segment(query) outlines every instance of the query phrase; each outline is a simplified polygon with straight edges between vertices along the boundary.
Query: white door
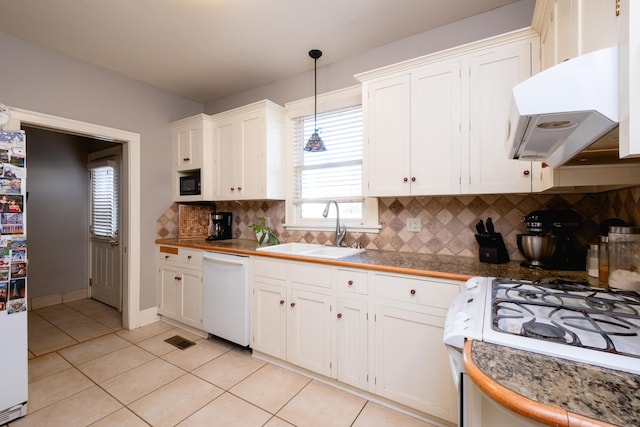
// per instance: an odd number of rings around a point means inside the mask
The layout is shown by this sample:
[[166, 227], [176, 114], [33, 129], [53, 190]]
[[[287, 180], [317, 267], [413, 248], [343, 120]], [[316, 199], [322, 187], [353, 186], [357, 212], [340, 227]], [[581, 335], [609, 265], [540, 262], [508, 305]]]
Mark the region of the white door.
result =
[[120, 242], [120, 168], [121, 160], [120, 147], [90, 154], [89, 172], [90, 176], [90, 297], [122, 311], [122, 252]]

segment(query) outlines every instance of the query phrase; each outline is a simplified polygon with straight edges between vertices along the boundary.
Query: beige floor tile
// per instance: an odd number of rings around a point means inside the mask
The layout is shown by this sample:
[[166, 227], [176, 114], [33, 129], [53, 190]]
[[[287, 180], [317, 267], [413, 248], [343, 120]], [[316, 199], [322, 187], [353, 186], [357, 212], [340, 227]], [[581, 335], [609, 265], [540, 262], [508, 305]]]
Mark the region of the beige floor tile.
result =
[[148, 424], [127, 408], [123, 408], [94, 423], [89, 426], [93, 427], [148, 427]]
[[78, 341], [58, 329], [53, 329], [50, 334], [39, 336], [34, 336], [30, 334], [28, 338], [28, 344], [29, 350], [37, 356], [52, 352], [53, 351], [70, 346], [78, 343]]
[[48, 376], [55, 374], [72, 366], [70, 363], [57, 353], [51, 353], [40, 357], [30, 359], [28, 365], [28, 374], [29, 382], [33, 382]]
[[117, 332], [118, 335], [127, 340], [133, 343], [138, 343], [152, 337], [160, 334], [175, 327], [165, 322], [157, 321], [152, 323], [133, 330], [122, 330]]
[[187, 373], [185, 371], [167, 362], [160, 359], [154, 359], [99, 384], [108, 392], [125, 405], [127, 405]]
[[61, 400], [38, 411], [30, 413], [25, 417], [11, 423], [11, 427], [40, 427], [44, 426], [51, 427], [74, 427], [87, 426], [120, 409], [122, 406], [119, 402], [97, 386], [92, 387], [74, 395]]
[[228, 390], [242, 380], [266, 364], [266, 362], [253, 357], [248, 351], [238, 350], [234, 350], [226, 353], [195, 369], [192, 373], [225, 390]]
[[36, 411], [58, 401], [94, 386], [93, 382], [75, 368], [71, 367], [67, 369], [33, 382], [29, 383], [28, 394], [28, 407], [29, 411]]
[[335, 427], [349, 426], [353, 423], [365, 404], [366, 400], [330, 386], [313, 380], [275, 415], [299, 427]]
[[368, 401], [367, 403], [353, 425], [353, 427], [435, 427], [435, 426], [394, 410]]
[[83, 314], [71, 308], [64, 304], [60, 305], [45, 307], [34, 311], [37, 312], [36, 313], [53, 324], [56, 325], [63, 323], [80, 319], [87, 318]]
[[150, 424], [156, 427], [172, 426], [185, 419], [224, 392], [205, 381], [190, 374], [187, 374], [132, 403], [129, 408]]
[[157, 356], [162, 356], [177, 349], [176, 347], [164, 341], [176, 335], [180, 336], [191, 341], [197, 341], [200, 337], [181, 329], [174, 327], [164, 332], [146, 339], [137, 343], [138, 346], [152, 353]]
[[81, 300], [65, 303], [69, 306], [90, 318], [99, 322], [104, 325], [116, 330], [122, 329], [122, 314], [112, 307], [91, 299], [83, 299]]
[[228, 352], [232, 349], [232, 345], [213, 339], [199, 339], [195, 341], [195, 345], [183, 350], [174, 348], [170, 353], [165, 354], [162, 358], [188, 371], [190, 371]]
[[59, 351], [62, 356], [70, 362], [75, 365], [90, 361], [96, 358], [132, 345], [130, 342], [114, 334], [110, 334], [88, 341], [87, 341]]
[[267, 411], [274, 414], [281, 408], [306, 385], [310, 382], [310, 379], [298, 374], [270, 364], [267, 364], [231, 389], [230, 392]]
[[291, 424], [279, 418], [274, 416], [263, 426], [266, 427], [296, 427]]
[[155, 356], [148, 352], [135, 346], [130, 346], [124, 348], [78, 365], [77, 367], [91, 379], [97, 383], [101, 383], [108, 379], [116, 376], [131, 369], [155, 358]]
[[202, 426], [215, 427], [261, 427], [273, 416], [269, 413], [238, 398], [226, 392], [179, 424], [180, 427], [198, 427]]
[[80, 342], [88, 340], [111, 333], [112, 329], [102, 324], [83, 315], [81, 317], [67, 321], [58, 323], [56, 326], [64, 332]]

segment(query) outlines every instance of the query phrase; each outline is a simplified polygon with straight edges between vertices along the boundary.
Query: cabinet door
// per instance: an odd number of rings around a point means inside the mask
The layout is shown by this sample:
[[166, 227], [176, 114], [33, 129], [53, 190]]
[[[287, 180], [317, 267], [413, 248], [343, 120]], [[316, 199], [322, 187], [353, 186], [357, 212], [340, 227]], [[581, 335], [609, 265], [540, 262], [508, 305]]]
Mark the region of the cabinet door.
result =
[[600, 0], [596, 1], [590, 0], [582, 0], [581, 6], [582, 44], [581, 54], [583, 54], [608, 47], [617, 45], [619, 41], [618, 33], [619, 31], [619, 16], [616, 15], [616, 0]]
[[238, 191], [237, 198], [246, 200], [259, 199], [265, 196], [265, 176], [266, 160], [265, 153], [266, 145], [265, 122], [265, 117], [264, 113], [259, 112], [244, 115], [239, 122], [241, 136], [237, 154], [240, 160], [236, 164], [239, 173], [238, 177], [239, 181], [236, 185]]
[[337, 340], [337, 379], [342, 382], [366, 390], [368, 386], [368, 306], [367, 301], [361, 298], [338, 297], [337, 312], [336, 316], [337, 322], [336, 336]]
[[251, 332], [252, 338], [251, 346], [254, 350], [259, 351], [277, 358], [286, 360], [286, 326], [287, 316], [286, 304], [287, 300], [286, 289], [284, 286], [263, 283], [254, 279], [252, 294]]
[[540, 32], [541, 54], [541, 70], [544, 70], [557, 64], [557, 31], [556, 8], [556, 1], [548, 1], [546, 5], [543, 18], [542, 25]]
[[[512, 88], [519, 83], [531, 76], [531, 43], [527, 42], [500, 47], [485, 54], [469, 57], [470, 76], [469, 81], [469, 150], [464, 162], [469, 166], [463, 166], [462, 194], [480, 194], [526, 192], [531, 192], [531, 163], [507, 158], [505, 147], [507, 121], [512, 99]], [[465, 170], [469, 176], [465, 180]]]
[[195, 119], [192, 121], [181, 125], [174, 129], [174, 158], [176, 162], [175, 171], [181, 171], [198, 169], [202, 168], [203, 136], [203, 127], [201, 121]]
[[292, 289], [290, 303], [288, 309], [287, 360], [294, 364], [326, 376], [332, 376], [332, 362], [331, 358], [332, 350], [331, 342], [332, 338], [331, 327], [331, 296], [319, 294], [298, 289]]
[[460, 61], [433, 64], [411, 72], [411, 191], [412, 195], [456, 194], [460, 192], [461, 118], [461, 88]]
[[181, 279], [179, 282], [179, 291], [180, 295], [179, 300], [181, 305], [180, 316], [182, 322], [191, 326], [198, 328], [202, 328], [202, 311], [203, 307], [202, 290], [202, 275], [200, 271], [184, 269], [181, 275]]
[[238, 143], [234, 123], [230, 118], [216, 123], [215, 128], [215, 137], [217, 151], [218, 165], [217, 175], [218, 189], [218, 193], [221, 200], [231, 200], [235, 198], [237, 193], [238, 169], [236, 165], [238, 156], [236, 152]]
[[375, 389], [377, 394], [406, 405], [452, 422], [457, 421], [457, 393], [451, 377], [448, 354], [442, 342], [444, 319], [422, 313], [384, 306], [377, 306], [375, 325], [376, 371]]
[[365, 127], [366, 137], [364, 165], [367, 169], [368, 182], [364, 190], [370, 196], [394, 196], [409, 195], [411, 190], [410, 149], [410, 77], [408, 73], [399, 76], [368, 82], [365, 88]]
[[161, 265], [159, 271], [160, 295], [159, 313], [164, 316], [177, 320], [179, 317], [178, 290], [178, 286], [180, 278], [180, 274], [175, 266], [168, 265]]
[[569, 59], [574, 58], [580, 54], [580, 4], [581, 0], [556, 0], [557, 40], [557, 64]]

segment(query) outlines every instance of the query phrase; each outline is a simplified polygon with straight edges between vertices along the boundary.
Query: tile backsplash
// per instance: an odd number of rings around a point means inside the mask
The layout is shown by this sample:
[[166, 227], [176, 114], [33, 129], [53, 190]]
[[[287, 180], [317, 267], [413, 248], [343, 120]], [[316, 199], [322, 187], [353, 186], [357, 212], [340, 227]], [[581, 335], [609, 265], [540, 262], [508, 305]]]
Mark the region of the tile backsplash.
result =
[[[378, 234], [370, 233], [348, 232], [345, 241], [350, 244], [359, 241], [364, 248], [409, 252], [477, 257], [478, 245], [474, 238], [476, 221], [492, 217], [497, 232], [502, 233], [511, 260], [523, 260], [516, 246], [516, 235], [527, 231], [522, 221], [523, 216], [532, 211], [547, 208], [576, 210], [582, 217], [582, 224], [576, 233], [577, 240], [584, 245], [595, 240], [600, 232], [599, 225], [604, 219], [612, 217], [620, 218], [634, 225], [640, 225], [640, 186], [601, 193], [587, 193], [548, 195], [544, 194], [512, 194], [379, 198], [379, 219], [382, 227]], [[333, 232], [314, 232], [286, 231], [283, 225], [285, 218], [285, 205], [283, 201], [244, 201], [240, 202], [220, 202], [204, 205], [184, 205], [174, 204], [158, 219], [156, 227], [158, 238], [174, 238], [205, 237], [208, 233], [208, 213], [214, 210], [233, 212], [234, 238], [254, 239], [255, 235], [249, 227], [260, 216], [267, 216], [282, 242], [305, 242], [322, 244], [334, 240]], [[406, 218], [419, 218], [421, 225], [419, 233], [405, 231]]]

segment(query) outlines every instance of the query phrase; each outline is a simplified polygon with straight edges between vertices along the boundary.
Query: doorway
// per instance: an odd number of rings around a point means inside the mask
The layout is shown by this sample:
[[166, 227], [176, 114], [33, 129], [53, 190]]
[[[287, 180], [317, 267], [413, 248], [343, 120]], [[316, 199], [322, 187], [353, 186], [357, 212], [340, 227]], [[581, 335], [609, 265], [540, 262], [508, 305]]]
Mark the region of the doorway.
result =
[[[19, 129], [24, 125], [48, 129], [58, 132], [88, 137], [107, 142], [122, 144], [123, 152], [123, 164], [122, 171], [123, 181], [127, 185], [123, 188], [122, 197], [126, 208], [122, 213], [122, 221], [125, 226], [124, 231], [121, 235], [122, 249], [125, 255], [122, 263], [123, 275], [122, 322], [125, 329], [134, 329], [139, 326], [140, 258], [140, 140], [139, 134], [58, 117], [13, 108], [11, 120], [8, 129]], [[64, 242], [60, 242], [60, 249], [64, 248]]]

